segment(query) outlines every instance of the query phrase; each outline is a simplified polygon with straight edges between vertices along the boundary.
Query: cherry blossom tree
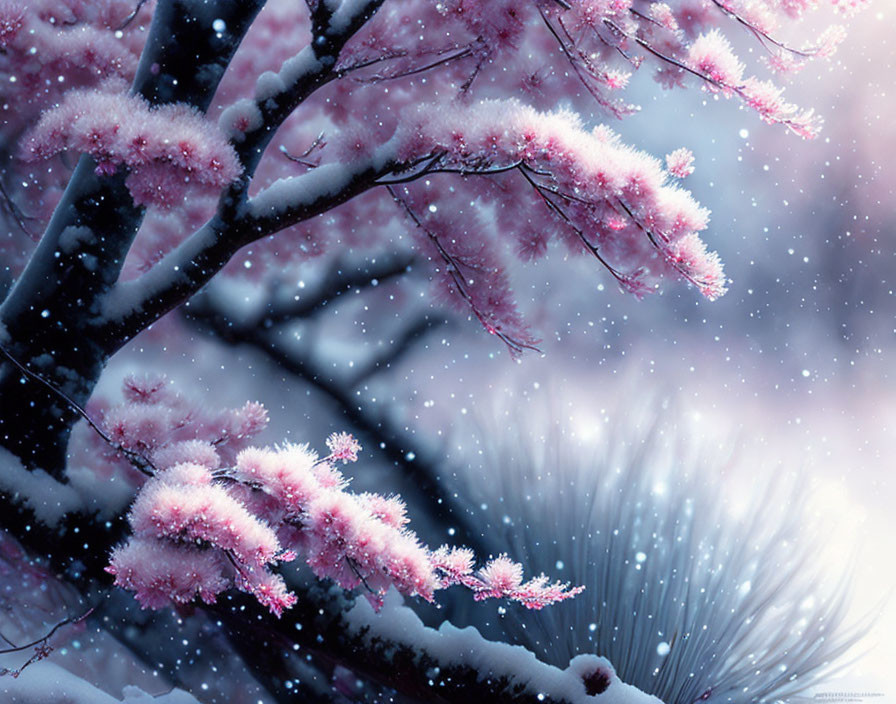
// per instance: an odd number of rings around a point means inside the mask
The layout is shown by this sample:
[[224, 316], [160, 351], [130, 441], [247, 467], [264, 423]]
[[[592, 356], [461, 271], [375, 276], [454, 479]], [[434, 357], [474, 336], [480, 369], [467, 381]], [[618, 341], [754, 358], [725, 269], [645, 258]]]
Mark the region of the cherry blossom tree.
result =
[[[559, 100], [598, 105], [619, 117], [634, 108], [615, 97], [629, 71], [649, 59], [666, 85], [698, 80], [707, 91], [742, 100], [766, 119], [807, 137], [815, 133], [819, 121], [786, 102], [773, 84], [749, 76], [717, 26], [743, 25], [758, 37], [773, 66], [831, 52], [840, 32], [828, 30], [810, 49], [791, 49], [774, 38], [777, 9], [793, 18], [808, 10], [808, 3], [765, 3], [748, 11], [735, 3], [686, 3], [676, 10], [664, 4], [553, 2], [524, 4], [460, 2], [413, 8], [406, 3], [312, 3], [304, 10], [285, 3], [226, 5], [159, 3], [146, 30], [151, 6], [126, 3], [3, 5], [3, 39], [12, 88], [6, 105], [27, 105], [7, 120], [3, 130], [19, 144], [7, 157], [21, 177], [5, 187], [7, 211], [19, 227], [5, 245], [21, 259], [32, 249], [23, 240], [56, 209], [35, 249], [4, 300], [2, 318], [14, 357], [30, 364], [46, 361], [46, 373], [78, 401], [86, 400], [106, 360], [144, 328], [195, 293], [249, 244], [256, 271], [269, 258], [308, 257], [331, 245], [358, 246], [404, 226], [431, 262], [436, 286], [517, 351], [536, 344], [513, 301], [496, 239], [509, 240], [527, 259], [543, 255], [551, 238], [598, 259], [623, 287], [641, 296], [666, 272], [686, 278], [712, 299], [726, 289], [721, 267], [699, 238], [708, 216], [674, 180], [691, 169], [684, 153], [671, 154], [667, 172], [658, 161], [621, 143], [606, 126], [587, 130], [574, 112], [555, 110]], [[5, 419], [4, 445], [50, 471], [58, 471], [73, 414], [50, 396], [23, 384], [5, 362], [2, 391], [19, 417]], [[41, 161], [60, 153], [80, 160], [64, 193], [65, 163]], [[32, 426], [58, 431], [59, 443], [32, 443]], [[83, 346], [62, 345], [61, 340], [78, 328], [92, 330]]]
[[[409, 529], [398, 498], [349, 492], [335, 462], [355, 460], [359, 447], [351, 436], [331, 436], [323, 459], [306, 446], [253, 447], [248, 442], [266, 425], [265, 411], [254, 404], [235, 411], [202, 412], [155, 378], [126, 380], [124, 404], [99, 408], [87, 404], [109, 359], [220, 275], [271, 281], [280, 270], [332, 251], [372, 251], [406, 237], [432, 282], [435, 297], [461, 310], [518, 355], [539, 343], [515, 302], [506, 265], [509, 255], [532, 261], [554, 248], [591, 256], [624, 292], [645, 297], [668, 278], [684, 280], [711, 301], [728, 287], [719, 257], [701, 240], [709, 215], [679, 183], [694, 172], [693, 155], [681, 146], [661, 161], [627, 144], [609, 127], [584, 118], [594, 109], [615, 120], [636, 110], [620, 96], [633, 70], [652, 70], [662, 87], [691, 86], [740, 102], [764, 121], [812, 138], [821, 124], [811, 111], [792, 106], [773, 82], [749, 73], [724, 33], [746, 31], [765, 52], [763, 72], [790, 70], [812, 57], [829, 57], [843, 34], [836, 26], [797, 47], [778, 39], [779, 25], [800, 20], [817, 4], [806, 0], [688, 0], [673, 4], [635, 0], [476, 1], [341, 0], [208, 2], [194, 0], [0, 1], [0, 69], [3, 73], [2, 220], [8, 231], [0, 243], [8, 285], [0, 307], [0, 442], [3, 454], [4, 529], [82, 589], [103, 582], [109, 572], [149, 608], [202, 600], [232, 634], [245, 634], [241, 614], [221, 605], [221, 593], [247, 613], [295, 611], [295, 621], [282, 621], [270, 632], [296, 643], [288, 624], [322, 617], [321, 599], [293, 593], [274, 568], [301, 555], [316, 575], [365, 594], [378, 609], [388, 588], [429, 600], [438, 589], [461, 584], [479, 598], [509, 598], [535, 609], [576, 595], [580, 589], [536, 576], [527, 581], [509, 556], [495, 556], [477, 571], [474, 554], [460, 547], [426, 548]], [[327, 630], [340, 633], [323, 651], [329, 659], [375, 678], [396, 638], [372, 642], [368, 626], [355, 631], [329, 595]], [[85, 502], [66, 471], [70, 458], [92, 453], [84, 463], [99, 480], [125, 472], [126, 506]], [[411, 696], [440, 657], [436, 648], [407, 658], [404, 685]], [[458, 670], [444, 697], [464, 698], [477, 679], [476, 662], [451, 662]], [[595, 671], [615, 682], [604, 664], [580, 663], [566, 672], [587, 697]], [[95, 430], [94, 445], [70, 446], [71, 428], [82, 418]], [[582, 693], [546, 670], [558, 701], [573, 701]], [[532, 699], [539, 683], [508, 694], [508, 701]], [[861, 3], [834, 1], [835, 10], [848, 13]]]

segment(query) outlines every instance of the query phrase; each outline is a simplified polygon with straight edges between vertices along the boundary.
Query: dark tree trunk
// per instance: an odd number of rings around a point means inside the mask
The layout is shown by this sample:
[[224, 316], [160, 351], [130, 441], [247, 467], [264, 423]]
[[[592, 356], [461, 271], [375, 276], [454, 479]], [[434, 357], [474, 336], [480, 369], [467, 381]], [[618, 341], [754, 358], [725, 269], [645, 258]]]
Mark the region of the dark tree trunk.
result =
[[[94, 323], [102, 317], [103, 296], [116, 281], [128, 249], [142, 220], [143, 210], [133, 205], [124, 183], [124, 174], [100, 180], [94, 173], [94, 160], [83, 156], [33, 257], [0, 308], [0, 318], [5, 334], [0, 337], [6, 351], [20, 363], [82, 405], [90, 395], [107, 360], [110, 341], [97, 336]], [[9, 359], [2, 358], [0, 366], [0, 444], [18, 456], [30, 468], [41, 468], [61, 478], [69, 434], [77, 416], [71, 405], [45, 385], [21, 372]]]

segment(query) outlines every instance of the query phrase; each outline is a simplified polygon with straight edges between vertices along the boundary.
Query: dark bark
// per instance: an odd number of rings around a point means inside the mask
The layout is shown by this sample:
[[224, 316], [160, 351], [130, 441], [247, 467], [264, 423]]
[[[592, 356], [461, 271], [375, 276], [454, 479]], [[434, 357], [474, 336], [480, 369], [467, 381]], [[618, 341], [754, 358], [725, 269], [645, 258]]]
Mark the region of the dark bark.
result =
[[[0, 445], [21, 459], [29, 469], [42, 468], [63, 482], [67, 442], [77, 415], [71, 403], [85, 405], [110, 355], [132, 336], [106, 324], [104, 310], [144, 216], [143, 209], [134, 205], [125, 185], [126, 172], [97, 177], [93, 160], [83, 156], [33, 257], [0, 306], [0, 344], [19, 363], [47, 382], [41, 384], [6, 358], [0, 359]], [[306, 649], [331, 666], [341, 664], [414, 697], [430, 700], [429, 665], [416, 663], [414, 649], [389, 646], [368, 648], [346, 632], [341, 602], [332, 591], [315, 589], [303, 595], [296, 613], [278, 624], [253, 600], [236, 593], [208, 614], [221, 620], [236, 649], [258, 671], [264, 669], [270, 656], [263, 646], [288, 644]], [[154, 104], [178, 101], [206, 110], [232, 55], [265, 0], [159, 0], [133, 89]], [[42, 525], [20, 495], [0, 492], [1, 526], [65, 580], [88, 594], [112, 581], [104, 571], [110, 549], [126, 535], [127, 525], [123, 513], [110, 520], [101, 519], [88, 508], [68, 515], [55, 527]], [[289, 213], [286, 220], [260, 218], [256, 228], [280, 229], [294, 221], [328, 208], [368, 188], [379, 174], [362, 174], [340, 200], [310, 205], [308, 211]], [[476, 700], [484, 691], [473, 668], [454, 677], [455, 684], [468, 683], [462, 698]], [[340, 36], [327, 36], [328, 42], [316, 51], [332, 54], [370, 15], [360, 17]], [[287, 657], [267, 684], [273, 687], [290, 673]], [[285, 118], [303, 96], [299, 93], [290, 104], [276, 106]], [[331, 75], [324, 73], [303, 88], [310, 92]], [[224, 20], [224, 32], [212, 31], [211, 19]], [[399, 672], [389, 671], [398, 656]], [[303, 631], [296, 626], [304, 621], [311, 626]], [[263, 145], [270, 136], [265, 133], [258, 141]], [[382, 3], [373, 2], [370, 14]]]
[[[103, 341], [92, 328], [102, 294], [116, 279], [128, 247], [142, 220], [142, 210], [132, 204], [121, 174], [101, 179], [94, 174], [93, 160], [83, 156], [35, 254], [0, 309], [0, 319], [7, 336], [5, 347], [21, 364], [50, 381], [82, 406], [91, 392], [108, 358]], [[0, 364], [0, 443], [31, 467], [41, 467], [59, 477], [64, 464], [69, 430], [78, 416], [43, 385], [27, 379], [5, 359]]]

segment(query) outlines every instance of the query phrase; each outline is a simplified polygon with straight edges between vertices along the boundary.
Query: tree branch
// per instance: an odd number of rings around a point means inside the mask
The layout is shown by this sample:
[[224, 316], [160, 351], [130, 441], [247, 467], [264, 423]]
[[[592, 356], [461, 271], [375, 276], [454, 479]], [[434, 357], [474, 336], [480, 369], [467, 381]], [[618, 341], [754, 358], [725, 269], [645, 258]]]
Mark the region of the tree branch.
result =
[[393, 147], [390, 141], [371, 156], [346, 165], [327, 164], [301, 175], [278, 181], [255, 197], [231, 219], [220, 212], [135, 281], [119, 282], [107, 296], [103, 316], [106, 335], [115, 345], [111, 352], [117, 350], [147, 326], [197, 292], [219, 272], [242, 246], [330, 210], [374, 186], [377, 178], [394, 168], [391, 158]]
[[[244, 171], [240, 179], [222, 194], [216, 216], [134, 283], [118, 283], [107, 298], [106, 313], [112, 317], [103, 327], [110, 340], [110, 353], [116, 351], [140, 331], [200, 289], [242, 246], [333, 208], [370, 187], [375, 179], [391, 170], [392, 156], [384, 144], [367, 164], [355, 163], [355, 170], [334, 164], [319, 167], [304, 175], [279, 181], [247, 202], [249, 184], [268, 145], [285, 119], [319, 87], [340, 76], [335, 70], [339, 53], [347, 42], [378, 10], [384, 0], [368, 0], [364, 2], [342, 3], [334, 12], [328, 2], [318, 3], [312, 17], [313, 35], [311, 44], [283, 64], [277, 74], [268, 72], [258, 79], [254, 101], [242, 101], [230, 109], [242, 111], [253, 110], [260, 119], [255, 120], [255, 127], [231, 137]], [[226, 110], [221, 119], [227, 124]], [[135, 290], [144, 287], [143, 295]]]
[[[45, 376], [81, 405], [88, 398], [110, 354], [121, 346], [107, 336], [111, 329], [97, 324], [96, 315], [120, 275], [127, 254], [143, 220], [144, 208], [135, 206], [127, 188], [125, 171], [103, 176], [96, 174], [96, 162], [88, 156], [82, 156], [41, 240], [15, 284], [0, 305], [0, 321], [9, 336], [8, 349], [29, 368], [39, 359]], [[227, 32], [212, 32], [208, 4], [202, 0], [159, 0], [132, 90], [156, 104], [177, 99], [202, 110], [208, 105], [239, 42], [263, 4], [263, 0], [223, 0], [215, 5], [214, 17], [225, 20]], [[0, 418], [0, 444], [26, 460], [30, 467], [40, 467], [62, 478], [69, 432], [77, 416], [53, 394], [38, 385], [20, 385], [18, 371], [4, 360], [0, 362], [0, 395], [9, 406], [19, 409], [17, 416]], [[196, 31], [208, 24], [208, 31]]]
[[[276, 622], [250, 597], [236, 593], [224, 603], [204, 608], [235, 633], [244, 631], [248, 622], [268, 631], [269, 644], [281, 638], [325, 662], [346, 667], [357, 674], [419, 702], [453, 704], [487, 701], [491, 704], [582, 704], [601, 701], [589, 695], [607, 692], [607, 700], [630, 704], [660, 704], [658, 700], [620, 681], [607, 660], [591, 655], [577, 657], [566, 671], [546, 664], [522, 647], [488, 641], [473, 628], [457, 629], [446, 623], [437, 630], [426, 627], [410, 609], [402, 605], [396, 595], [391, 593], [382, 612], [376, 615], [365, 601], [347, 599], [340, 590], [316, 585], [302, 592], [296, 606]], [[589, 691], [589, 685], [597, 674], [604, 676], [603, 689]]]
[[393, 256], [379, 257], [360, 267], [351, 267], [336, 259], [318, 289], [303, 296], [297, 294], [282, 296], [278, 299], [273, 295], [260, 312], [257, 320], [251, 322], [249, 326], [254, 327], [259, 325], [268, 326], [309, 317], [318, 312], [322, 306], [326, 305], [348, 291], [368, 286], [373, 282], [384, 282], [401, 276], [409, 271], [415, 259], [412, 254], [397, 254]]

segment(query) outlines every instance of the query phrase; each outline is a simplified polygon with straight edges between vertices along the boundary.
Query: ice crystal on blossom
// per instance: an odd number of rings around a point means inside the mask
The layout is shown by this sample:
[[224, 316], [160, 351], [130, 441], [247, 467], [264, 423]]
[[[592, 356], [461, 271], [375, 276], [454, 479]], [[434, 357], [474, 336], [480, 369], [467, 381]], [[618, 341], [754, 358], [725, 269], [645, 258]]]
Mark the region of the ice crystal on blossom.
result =
[[373, 516], [387, 525], [397, 529], [403, 528], [409, 521], [406, 512], [406, 505], [398, 496], [387, 497], [373, 493], [360, 494], [359, 499], [364, 507]]
[[162, 472], [152, 482], [147, 482], [131, 509], [130, 522], [135, 534], [169, 539], [173, 541], [204, 542], [216, 545], [246, 566], [263, 566], [273, 561], [280, 549], [276, 535], [268, 527], [251, 516], [243, 505], [218, 484], [213, 484], [210, 470], [198, 465], [180, 464]]
[[122, 383], [122, 390], [126, 400], [138, 404], [152, 404], [162, 399], [169, 382], [165, 375], [147, 374], [140, 375], [132, 374], [125, 377]]
[[666, 167], [670, 174], [678, 178], [685, 178], [694, 172], [694, 157], [691, 151], [686, 148], [681, 148], [674, 151], [666, 156]]
[[[503, 165], [474, 153], [462, 164], [426, 163], [437, 155], [405, 148], [406, 159], [393, 160], [385, 147], [413, 121], [419, 105], [445, 116], [485, 99], [523, 97], [548, 121], [569, 122], [557, 105], [588, 115], [594, 109], [619, 118], [637, 109], [619, 97], [630, 72], [653, 65], [663, 85], [683, 85], [690, 79], [759, 110], [762, 118], [809, 137], [818, 131], [813, 116], [755, 89], [759, 78], [748, 78], [723, 29], [745, 28], [767, 51], [772, 68], [793, 68], [813, 56], [830, 56], [838, 32], [824, 33], [815, 47], [791, 48], [776, 34], [781, 16], [800, 17], [809, 0], [684, 2], [613, 0], [516, 2], [457, 0], [434, 3], [374, 3], [364, 13], [360, 3], [316, 3], [323, 17], [333, 14], [332, 63], [319, 63], [310, 47], [298, 53], [289, 28], [314, 32], [306, 8], [273, 1], [258, 15], [215, 94], [210, 114], [219, 116], [220, 129], [182, 104], [152, 106], [123, 89], [134, 77], [153, 4], [111, 0], [102, 3], [4, 2], [0, 7], [1, 69], [15, 81], [3, 85], [5, 103], [18, 107], [4, 131], [12, 139], [36, 123], [29, 146], [14, 157], [41, 158], [66, 150], [93, 155], [101, 189], [112, 188], [123, 173], [133, 201], [167, 209], [165, 217], [151, 212], [128, 252], [122, 283], [136, 275], [152, 289], [146, 301], [118, 300], [122, 287], [115, 287], [103, 306], [143, 309], [138, 327], [147, 325], [204, 284], [254, 237], [252, 276], [265, 276], [265, 262], [315, 257], [337, 240], [340, 246], [377, 243], [394, 235], [391, 206], [378, 187], [392, 181], [417, 220], [418, 246], [429, 260], [437, 294], [457, 303], [516, 352], [538, 344], [517, 306], [498, 238], [506, 235], [523, 258], [542, 256], [553, 238], [592, 254], [608, 267], [622, 289], [640, 294], [655, 290], [668, 268], [668, 245], [661, 230], [634, 209], [630, 218], [618, 202], [579, 202], [577, 192], [561, 189], [554, 162], [566, 172], [588, 146], [584, 141], [565, 152], [539, 139], [539, 153], [527, 154], [526, 170], [502, 173]], [[68, 172], [60, 163], [39, 170], [15, 158], [2, 217], [15, 219], [25, 238], [49, 218]], [[228, 209], [209, 267], [210, 239], [204, 239], [222, 192]], [[344, 181], [318, 177], [374, 157], [377, 167]], [[630, 193], [650, 201], [650, 174], [632, 175]], [[503, 109], [496, 99], [482, 118], [501, 132]], [[467, 124], [440, 135], [439, 143], [467, 143]], [[298, 182], [326, 182], [333, 187], [317, 199]], [[611, 156], [630, 164], [647, 156], [623, 148]], [[177, 285], [165, 273], [191, 270], [202, 272]], [[249, 202], [276, 206], [260, 221]], [[524, 174], [539, 184], [535, 191], [511, 183]], [[133, 88], [161, 103], [166, 99], [134, 83]], [[172, 80], [166, 70], [137, 82]], [[308, 203], [284, 202], [287, 191], [297, 198], [307, 192]], [[246, 188], [226, 189], [238, 177], [246, 180]], [[195, 74], [197, 95], [205, 81], [201, 71]], [[582, 228], [588, 209], [596, 225]], [[286, 240], [268, 236], [291, 228]], [[92, 254], [78, 261], [86, 265], [97, 261]], [[192, 245], [173, 253], [187, 237]], [[837, 0], [838, 8], [860, 3]], [[267, 154], [259, 162], [246, 154]]]
[[433, 567], [440, 573], [443, 586], [460, 583], [473, 573], [475, 556], [473, 551], [467, 548], [462, 548], [442, 546], [432, 554]]
[[210, 551], [184, 545], [177, 545], [149, 539], [132, 538], [129, 542], [114, 551], [107, 571], [115, 576], [117, 585], [134, 592], [137, 599], [144, 608], [159, 609], [171, 603], [187, 603], [198, 597], [206, 603], [214, 603], [218, 594], [228, 587], [229, 582], [223, 576], [224, 566], [221, 556]]
[[791, 130], [803, 137], [810, 138], [817, 136], [821, 126], [821, 121], [812, 110], [800, 111], [796, 106], [785, 101], [783, 97], [783, 91], [770, 81], [761, 81], [751, 77], [745, 81], [742, 92], [747, 103], [758, 112], [761, 118], [770, 124], [780, 122], [786, 123]]
[[690, 47], [688, 53], [689, 63], [693, 69], [710, 79], [711, 83], [707, 84], [707, 88], [711, 90], [718, 89], [729, 95], [733, 88], [741, 83], [744, 67], [734, 54], [728, 40], [717, 30], [715, 29], [698, 37]]
[[670, 260], [674, 266], [679, 267], [697, 282], [703, 295], [713, 301], [724, 293], [726, 289], [725, 280], [720, 260], [715, 253], [707, 252], [705, 245], [699, 238], [690, 233], [670, 246]]
[[672, 9], [667, 3], [661, 2], [655, 2], [650, 5], [649, 11], [652, 18], [654, 20], [667, 30], [674, 32], [679, 30], [678, 22]]
[[474, 573], [474, 556], [472, 551], [462, 548], [449, 548], [444, 546], [431, 555], [433, 565], [440, 576], [442, 586], [446, 587], [455, 584], [461, 584], [472, 591], [476, 601], [492, 598], [507, 598], [518, 602], [529, 609], [538, 610], [548, 605], [574, 597], [584, 590], [582, 586], [570, 588], [568, 584], [553, 583], [543, 574], [527, 582], [523, 583], [523, 566], [503, 554], [489, 561], [478, 573]]
[[352, 435], [343, 432], [341, 433], [334, 433], [330, 435], [326, 442], [327, 446], [331, 453], [329, 459], [335, 462], [341, 460], [344, 464], [357, 461], [358, 457], [358, 453], [362, 448]]
[[838, 47], [846, 37], [846, 32], [845, 28], [839, 25], [833, 25], [826, 30], [819, 36], [817, 46], [817, 56], [824, 58], [830, 58], [836, 51]]
[[477, 595], [483, 598], [490, 593], [503, 593], [516, 589], [522, 582], [522, 566], [509, 559], [506, 555], [501, 555], [488, 563], [479, 573], [479, 578], [485, 588]]

